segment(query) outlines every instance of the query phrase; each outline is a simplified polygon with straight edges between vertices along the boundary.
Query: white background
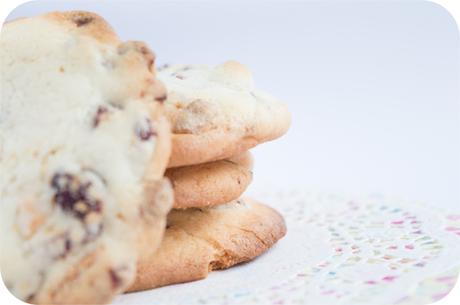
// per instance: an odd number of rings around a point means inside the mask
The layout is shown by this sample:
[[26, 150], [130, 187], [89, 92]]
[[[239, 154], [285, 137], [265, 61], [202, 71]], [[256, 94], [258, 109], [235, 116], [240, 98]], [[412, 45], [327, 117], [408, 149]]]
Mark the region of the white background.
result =
[[52, 10], [81, 9], [95, 11], [107, 19], [123, 39], [146, 40], [158, 56], [158, 63], [200, 63], [217, 64], [228, 59], [237, 59], [252, 68], [258, 86], [288, 102], [293, 115], [293, 125], [285, 138], [254, 148], [256, 162], [253, 189], [276, 184], [283, 188], [301, 187], [313, 190], [353, 193], [385, 193], [424, 201], [432, 205], [460, 209], [460, 42], [457, 28], [449, 13], [436, 4], [419, 1], [390, 1], [350, 2], [340, 1], [293, 3], [257, 3], [235, 2], [224, 4], [208, 2], [194, 3], [171, 3], [144, 1], [61, 1], [39, 1], [25, 4], [16, 9], [9, 18], [31, 15]]

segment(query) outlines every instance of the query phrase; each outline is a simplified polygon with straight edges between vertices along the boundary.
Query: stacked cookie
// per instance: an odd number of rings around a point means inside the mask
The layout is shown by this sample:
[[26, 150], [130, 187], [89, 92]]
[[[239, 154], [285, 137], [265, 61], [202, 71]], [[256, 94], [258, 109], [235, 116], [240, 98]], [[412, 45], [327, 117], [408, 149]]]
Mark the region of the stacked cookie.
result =
[[0, 183], [1, 207], [0, 218], [1, 272], [5, 285], [16, 297], [29, 303], [48, 304], [96, 304], [107, 303], [116, 295], [125, 291], [134, 282], [139, 254], [152, 255], [160, 243], [166, 223], [166, 216], [172, 204], [172, 191], [168, 182], [162, 178], [170, 153], [171, 142], [169, 124], [164, 114], [165, 87], [156, 79], [154, 55], [144, 43], [132, 41], [122, 42], [105, 21], [93, 13], [73, 11], [52, 13], [30, 18], [23, 18], [4, 24], [0, 36], [0, 95]]
[[174, 210], [168, 214], [166, 233], [158, 251], [150, 255], [142, 255], [138, 264], [137, 279], [129, 291], [135, 291], [205, 278], [209, 271], [227, 268], [239, 263], [250, 260], [263, 253], [285, 234], [286, 228], [282, 216], [271, 208], [250, 198], [239, 198], [251, 182], [253, 160], [249, 149], [263, 142], [275, 139], [286, 132], [290, 124], [290, 114], [284, 104], [266, 93], [255, 89], [250, 71], [239, 62], [229, 61], [215, 67], [182, 65], [162, 67], [157, 75], [167, 88], [167, 98], [165, 102], [166, 114], [172, 124], [172, 153], [165, 176], [169, 178], [174, 190]]

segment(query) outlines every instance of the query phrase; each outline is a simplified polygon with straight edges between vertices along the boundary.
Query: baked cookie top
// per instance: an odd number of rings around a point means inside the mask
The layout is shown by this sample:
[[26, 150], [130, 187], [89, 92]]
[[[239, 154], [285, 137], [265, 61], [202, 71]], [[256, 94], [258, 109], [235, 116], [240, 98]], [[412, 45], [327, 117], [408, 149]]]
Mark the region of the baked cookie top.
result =
[[251, 72], [247, 67], [235, 61], [228, 61], [216, 67], [184, 65], [165, 66], [159, 70], [159, 77], [167, 87], [168, 95], [165, 105], [168, 117], [172, 123], [173, 139], [173, 150], [169, 165], [171, 167], [194, 164], [223, 159], [242, 152], [262, 142], [277, 138], [286, 132], [290, 124], [290, 115], [285, 104], [281, 101], [265, 92], [255, 88]]
[[54, 303], [105, 302], [129, 285], [134, 276], [139, 232], [150, 210], [158, 220], [163, 219], [171, 203], [149, 202], [145, 198], [150, 182], [161, 178], [169, 155], [169, 128], [163, 116], [164, 86], [156, 79], [154, 63], [156, 57], [144, 43], [132, 41], [121, 42], [103, 18], [91, 13], [75, 11], [48, 14], [5, 23], [0, 34], [1, 86], [0, 139], [1, 143], [0, 172], [1, 211], [0, 216], [2, 254], [0, 264], [4, 283], [16, 297], [31, 302]]

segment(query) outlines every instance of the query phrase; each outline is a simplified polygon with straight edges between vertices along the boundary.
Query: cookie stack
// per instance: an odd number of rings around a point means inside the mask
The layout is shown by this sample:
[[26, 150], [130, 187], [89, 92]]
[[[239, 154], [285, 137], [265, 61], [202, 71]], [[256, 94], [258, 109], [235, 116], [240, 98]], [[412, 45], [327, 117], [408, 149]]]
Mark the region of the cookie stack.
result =
[[103, 304], [122, 293], [204, 278], [210, 270], [221, 269], [252, 259], [270, 247], [287, 232], [282, 216], [269, 207], [254, 200], [240, 197], [252, 180], [252, 158], [248, 150], [260, 143], [275, 139], [287, 131], [291, 118], [284, 104], [269, 95], [254, 88], [251, 74], [245, 66], [235, 62], [227, 62], [214, 68], [199, 66], [164, 67], [159, 78], [155, 68], [155, 57], [146, 44], [135, 41], [122, 42], [101, 16], [88, 12], [71, 11], [51, 13], [5, 23], [0, 34], [0, 200], [0, 265], [2, 278], [10, 292], [21, 300], [39, 304]]
[[172, 153], [165, 176], [169, 178], [174, 190], [174, 208], [168, 215], [165, 235], [158, 251], [150, 255], [141, 255], [136, 280], [128, 291], [135, 291], [205, 278], [209, 271], [226, 268], [253, 259], [264, 252], [286, 234], [286, 228], [282, 216], [271, 208], [250, 198], [239, 198], [251, 182], [253, 160], [249, 149], [261, 143], [278, 138], [286, 132], [290, 124], [290, 114], [284, 104], [266, 93], [255, 89], [251, 73], [244, 65], [234, 61], [228, 61], [215, 67], [184, 65], [165, 66], [159, 69], [158, 77], [167, 88], [167, 98], [164, 103], [167, 116], [172, 126]]

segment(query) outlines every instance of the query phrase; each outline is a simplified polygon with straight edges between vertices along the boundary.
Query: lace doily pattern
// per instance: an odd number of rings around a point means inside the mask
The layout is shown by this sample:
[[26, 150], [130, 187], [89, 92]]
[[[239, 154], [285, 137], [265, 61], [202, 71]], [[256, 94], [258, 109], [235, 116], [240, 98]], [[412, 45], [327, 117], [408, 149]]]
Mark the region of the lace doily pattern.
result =
[[135, 300], [142, 302], [143, 298], [170, 304], [186, 303], [191, 304], [269, 304], [277, 305], [294, 304], [424, 304], [438, 300], [447, 294], [455, 284], [460, 266], [460, 213], [450, 213], [418, 203], [408, 203], [403, 200], [378, 196], [361, 197], [357, 196], [317, 195], [297, 190], [276, 193], [258, 192], [255, 196], [280, 210], [285, 217], [288, 227], [288, 235], [273, 249], [253, 262], [228, 270], [214, 273], [206, 280], [123, 296], [115, 301], [120, 304], [127, 304]]

